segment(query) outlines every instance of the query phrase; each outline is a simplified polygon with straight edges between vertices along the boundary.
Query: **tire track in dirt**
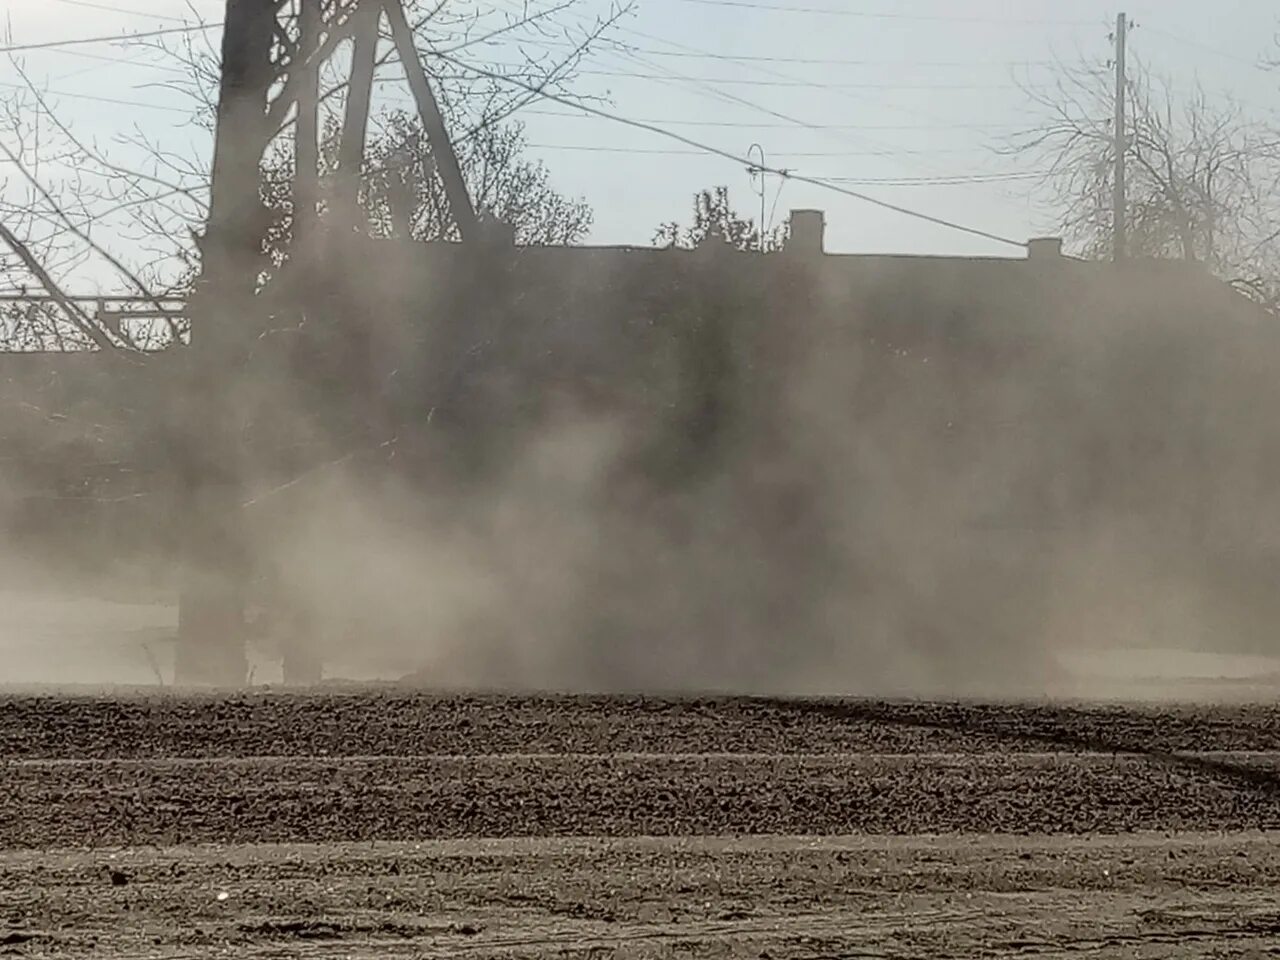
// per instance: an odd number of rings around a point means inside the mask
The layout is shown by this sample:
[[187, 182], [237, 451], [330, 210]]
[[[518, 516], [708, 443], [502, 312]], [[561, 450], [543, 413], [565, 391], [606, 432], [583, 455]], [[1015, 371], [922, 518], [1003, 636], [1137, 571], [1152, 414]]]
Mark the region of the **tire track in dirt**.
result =
[[[193, 957], [198, 956], [356, 958], [428, 956], [558, 957], [562, 956], [773, 958], [793, 960], [856, 956], [908, 957], [1131, 956], [1185, 960], [1205, 956], [1262, 956], [1280, 929], [1280, 856], [1274, 834], [1092, 837], [813, 837], [463, 840], [390, 844], [212, 846], [0, 853], [0, 913], [23, 942], [11, 945], [31, 956]], [[108, 881], [108, 869], [126, 876], [123, 886]]]

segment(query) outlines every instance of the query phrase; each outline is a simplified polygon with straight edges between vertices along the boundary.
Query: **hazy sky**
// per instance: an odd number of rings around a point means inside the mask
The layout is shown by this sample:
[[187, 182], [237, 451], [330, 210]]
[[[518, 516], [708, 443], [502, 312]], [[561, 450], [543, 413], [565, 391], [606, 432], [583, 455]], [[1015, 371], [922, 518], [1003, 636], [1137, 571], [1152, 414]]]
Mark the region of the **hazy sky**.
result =
[[[1002, 138], [1034, 123], [1038, 114], [1021, 86], [1043, 86], [1054, 77], [1055, 62], [1108, 64], [1116, 5], [1092, 0], [640, 0], [615, 37], [643, 51], [629, 57], [610, 49], [590, 56], [574, 89], [607, 97], [607, 110], [647, 121], [739, 155], [758, 142], [770, 162], [902, 205], [1019, 239], [1049, 231], [1053, 219], [1032, 199], [1032, 181], [1018, 178], [978, 184], [967, 178], [1033, 173], [1026, 163], [997, 154]], [[759, 211], [759, 201], [742, 166], [654, 135], [543, 102], [524, 113], [533, 154], [546, 161], [560, 190], [585, 196], [597, 211], [591, 243], [648, 244], [659, 222], [687, 218], [693, 192], [703, 186], [727, 184], [743, 212]], [[1136, 24], [1130, 55], [1181, 86], [1199, 79], [1212, 94], [1233, 94], [1256, 116], [1280, 116], [1280, 73], [1261, 69], [1260, 61], [1277, 53], [1280, 7], [1273, 0], [1136, 0], [1125, 7]], [[137, 49], [106, 44], [23, 52], [27, 72], [53, 92], [62, 119], [104, 145], [133, 130], [178, 150], [206, 149], [201, 132], [192, 129], [183, 95], [158, 85], [176, 78], [172, 65]], [[828, 212], [828, 250], [1017, 255], [1016, 251], [804, 184], [768, 182], [766, 204], [779, 220], [792, 207], [821, 207]], [[13, 45], [178, 26], [194, 9], [211, 20], [220, 19], [222, 0], [0, 0]], [[606, 0], [580, 0], [567, 27], [606, 9]], [[9, 61], [0, 59], [0, 81], [12, 88], [19, 78]], [[496, 0], [492, 7], [516, 9], [519, 0]], [[137, 101], [135, 106], [82, 97]], [[508, 59], [514, 50], [496, 50], [494, 58]]]

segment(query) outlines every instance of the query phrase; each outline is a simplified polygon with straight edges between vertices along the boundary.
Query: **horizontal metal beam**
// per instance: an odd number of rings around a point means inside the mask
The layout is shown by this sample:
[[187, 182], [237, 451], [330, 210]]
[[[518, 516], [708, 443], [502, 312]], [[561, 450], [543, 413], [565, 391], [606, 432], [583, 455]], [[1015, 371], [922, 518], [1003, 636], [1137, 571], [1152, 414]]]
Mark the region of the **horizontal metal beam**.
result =
[[105, 320], [132, 319], [185, 318], [186, 314], [185, 310], [164, 310], [150, 309], [128, 310], [107, 310], [103, 309], [95, 312], [97, 318]]
[[[158, 302], [164, 304], [173, 304], [180, 309], [185, 308], [185, 299], [178, 297], [150, 297], [125, 295], [113, 296], [69, 295], [62, 299], [77, 303], [104, 304], [120, 304], [135, 303], [153, 305]], [[56, 303], [57, 299], [47, 294], [0, 294], [0, 303]]]

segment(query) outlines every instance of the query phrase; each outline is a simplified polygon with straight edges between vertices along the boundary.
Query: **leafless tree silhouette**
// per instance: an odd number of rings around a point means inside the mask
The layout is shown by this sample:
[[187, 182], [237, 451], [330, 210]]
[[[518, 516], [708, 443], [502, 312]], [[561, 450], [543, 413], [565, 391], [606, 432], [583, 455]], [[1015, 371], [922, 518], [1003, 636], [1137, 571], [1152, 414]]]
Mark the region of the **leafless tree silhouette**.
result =
[[[1184, 93], [1138, 64], [1129, 74], [1127, 93], [1130, 125], [1125, 138], [1128, 204], [1127, 232], [1130, 255], [1196, 262], [1274, 310], [1280, 303], [1280, 135], [1229, 98], [1215, 97], [1198, 85]], [[1007, 152], [1025, 156], [1047, 170], [1042, 184], [1047, 198], [1060, 212], [1060, 227], [1084, 256], [1106, 258], [1112, 254], [1112, 189], [1117, 148], [1112, 127], [1115, 91], [1107, 73], [1082, 67], [1063, 70], [1053, 88], [1027, 88], [1027, 93], [1049, 119], [1014, 140]]]

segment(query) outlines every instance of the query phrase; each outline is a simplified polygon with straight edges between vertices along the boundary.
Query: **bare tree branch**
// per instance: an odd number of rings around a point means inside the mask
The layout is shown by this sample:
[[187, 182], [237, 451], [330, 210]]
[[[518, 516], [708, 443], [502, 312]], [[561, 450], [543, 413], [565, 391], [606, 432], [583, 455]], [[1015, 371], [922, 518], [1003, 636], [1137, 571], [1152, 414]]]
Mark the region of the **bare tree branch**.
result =
[[54, 299], [72, 324], [102, 350], [124, 352], [127, 348], [118, 343], [104, 329], [72, 302], [26, 244], [2, 223], [0, 223], [0, 238], [19, 258], [27, 269]]
[[[1251, 291], [1271, 284], [1280, 294], [1280, 199], [1273, 188], [1280, 182], [1280, 154], [1276, 136], [1229, 99], [1214, 99], [1198, 86], [1180, 95], [1169, 82], [1153, 77], [1136, 59], [1127, 84], [1130, 124], [1125, 141], [1128, 181], [1127, 233], [1133, 255], [1200, 262], [1225, 281], [1248, 277]], [[1030, 157], [1047, 170], [1040, 189], [1060, 211], [1060, 230], [1087, 256], [1109, 258], [1112, 232], [1111, 189], [1115, 163], [1115, 138], [1108, 119], [1113, 113], [1114, 89], [1103, 72], [1062, 68], [1052, 89], [1026, 92], [1046, 117], [1039, 125], [1012, 139], [1005, 154]]]

